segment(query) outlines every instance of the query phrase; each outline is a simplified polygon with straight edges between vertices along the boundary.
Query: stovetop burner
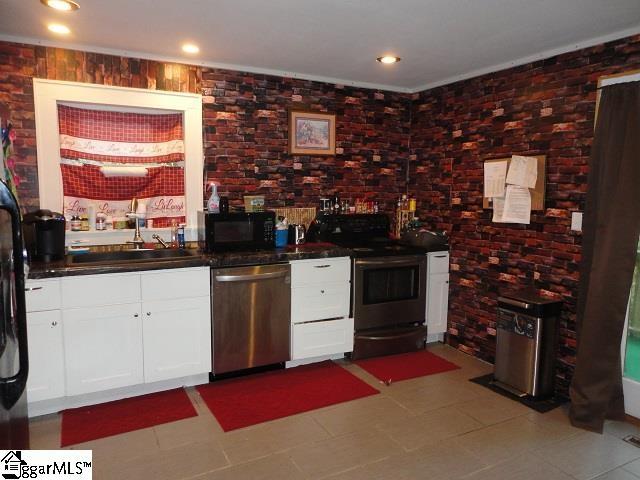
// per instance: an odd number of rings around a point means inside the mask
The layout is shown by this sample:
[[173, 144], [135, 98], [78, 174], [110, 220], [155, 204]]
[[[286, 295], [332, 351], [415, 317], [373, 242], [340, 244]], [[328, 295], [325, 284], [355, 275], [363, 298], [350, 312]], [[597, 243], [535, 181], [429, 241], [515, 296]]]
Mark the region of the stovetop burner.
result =
[[409, 246], [398, 244], [396, 241], [389, 238], [384, 242], [379, 241], [374, 242], [366, 241], [356, 241], [342, 242], [338, 241], [334, 242], [338, 245], [352, 250], [352, 258], [393, 256], [404, 255], [423, 255], [427, 253], [426, 249], [419, 247]]
[[428, 251], [420, 247], [402, 245], [397, 241], [389, 237], [390, 225], [389, 218], [383, 214], [357, 214], [355, 215], [319, 215], [313, 225], [308, 237], [323, 241], [327, 241], [352, 250], [352, 258], [393, 256], [400, 255], [424, 255]]

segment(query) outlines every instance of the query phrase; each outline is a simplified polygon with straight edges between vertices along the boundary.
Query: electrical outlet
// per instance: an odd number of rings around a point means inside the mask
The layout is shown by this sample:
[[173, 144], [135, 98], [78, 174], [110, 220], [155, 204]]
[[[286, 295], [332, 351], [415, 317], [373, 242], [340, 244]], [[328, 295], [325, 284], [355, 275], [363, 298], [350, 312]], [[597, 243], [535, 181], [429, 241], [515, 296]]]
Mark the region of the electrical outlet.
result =
[[581, 212], [572, 212], [571, 219], [571, 230], [574, 231], [582, 231], [582, 223], [583, 213]]

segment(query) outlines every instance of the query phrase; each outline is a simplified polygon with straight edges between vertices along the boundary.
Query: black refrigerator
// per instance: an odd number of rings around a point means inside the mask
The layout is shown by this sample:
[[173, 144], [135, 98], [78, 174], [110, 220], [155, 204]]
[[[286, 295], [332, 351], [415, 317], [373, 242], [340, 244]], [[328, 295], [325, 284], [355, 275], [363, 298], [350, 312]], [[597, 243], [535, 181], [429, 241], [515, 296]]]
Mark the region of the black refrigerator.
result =
[[0, 449], [29, 449], [29, 431], [27, 411], [26, 386], [29, 367], [28, 360], [25, 299], [24, 291], [25, 283], [23, 246], [20, 211], [15, 197], [6, 185], [0, 180]]

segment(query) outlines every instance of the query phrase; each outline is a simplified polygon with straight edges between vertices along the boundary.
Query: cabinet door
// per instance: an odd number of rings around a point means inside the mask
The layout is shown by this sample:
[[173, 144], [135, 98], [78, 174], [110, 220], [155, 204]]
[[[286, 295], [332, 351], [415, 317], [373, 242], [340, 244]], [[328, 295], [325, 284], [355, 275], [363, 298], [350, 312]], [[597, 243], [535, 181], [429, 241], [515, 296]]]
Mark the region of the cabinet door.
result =
[[65, 396], [65, 384], [62, 326], [60, 310], [45, 311], [29, 313], [27, 317], [27, 331], [29, 351], [29, 372], [27, 384], [27, 397], [29, 402], [33, 402], [61, 397]]
[[427, 308], [427, 319], [428, 335], [434, 334], [445, 333], [447, 329], [448, 299], [449, 289], [449, 273], [440, 273], [428, 275]]
[[143, 383], [142, 322], [139, 303], [132, 304], [63, 310], [65, 359], [67, 395], [76, 395]]
[[209, 297], [148, 302], [143, 302], [144, 373], [145, 383], [211, 372], [211, 318]]

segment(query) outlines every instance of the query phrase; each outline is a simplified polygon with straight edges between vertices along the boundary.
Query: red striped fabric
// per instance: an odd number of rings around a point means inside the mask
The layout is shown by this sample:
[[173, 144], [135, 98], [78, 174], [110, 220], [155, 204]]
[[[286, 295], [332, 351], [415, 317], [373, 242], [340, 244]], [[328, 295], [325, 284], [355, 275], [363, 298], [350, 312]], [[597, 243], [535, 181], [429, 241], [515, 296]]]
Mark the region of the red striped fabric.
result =
[[[181, 113], [155, 114], [97, 110], [58, 105], [61, 163], [65, 215], [76, 215], [86, 213], [91, 205], [98, 212], [106, 212], [115, 217], [122, 216], [126, 213], [128, 201], [135, 197], [141, 202], [147, 203], [148, 218], [153, 218], [155, 227], [170, 225], [173, 219], [183, 223], [185, 216], [184, 203], [184, 167], [178, 162], [184, 162], [183, 118]], [[127, 176], [106, 177], [99, 167], [114, 165], [149, 165], [146, 176], [140, 177]]]

